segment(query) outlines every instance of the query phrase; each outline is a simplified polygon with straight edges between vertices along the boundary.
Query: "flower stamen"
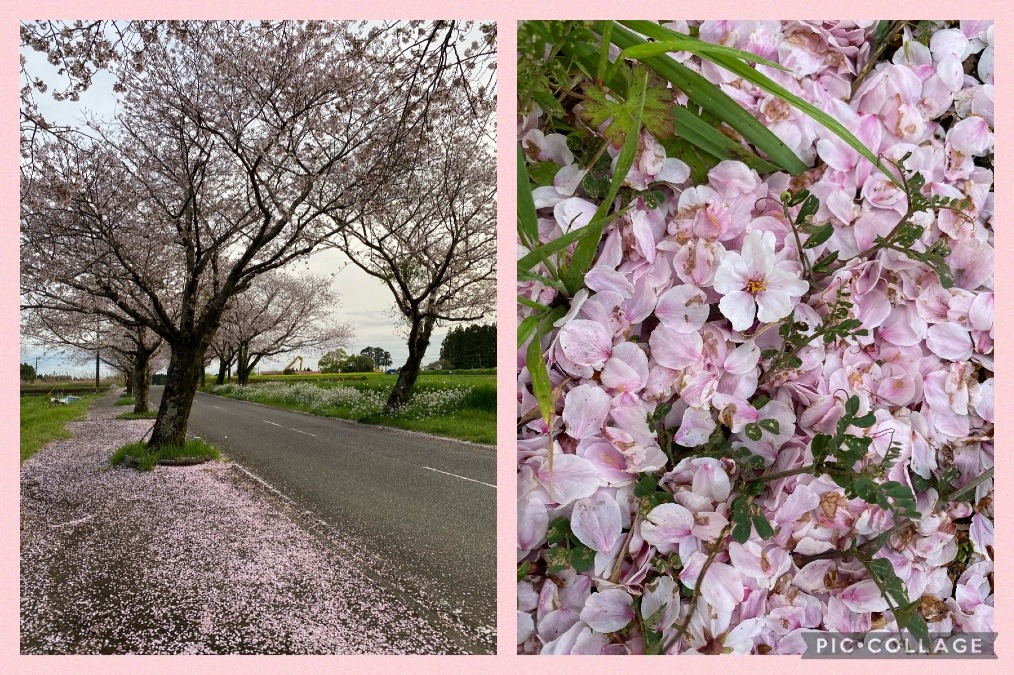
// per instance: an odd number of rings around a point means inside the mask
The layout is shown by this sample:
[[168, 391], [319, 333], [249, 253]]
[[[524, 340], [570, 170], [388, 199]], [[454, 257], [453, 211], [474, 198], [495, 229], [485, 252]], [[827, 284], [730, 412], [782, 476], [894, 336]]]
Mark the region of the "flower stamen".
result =
[[746, 283], [745, 290], [752, 295], [756, 295], [766, 290], [767, 286], [766, 279], [762, 276], [749, 279]]

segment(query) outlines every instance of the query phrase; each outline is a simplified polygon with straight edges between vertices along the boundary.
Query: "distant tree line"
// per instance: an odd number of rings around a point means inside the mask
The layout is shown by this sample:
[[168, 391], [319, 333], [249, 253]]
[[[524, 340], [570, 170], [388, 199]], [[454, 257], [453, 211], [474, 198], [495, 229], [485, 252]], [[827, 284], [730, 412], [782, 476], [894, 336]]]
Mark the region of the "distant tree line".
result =
[[440, 360], [448, 362], [456, 369], [491, 368], [496, 366], [496, 323], [484, 325], [475, 324], [467, 326], [457, 326], [452, 328], [443, 341], [440, 350]]
[[378, 368], [382, 369], [392, 364], [390, 353], [380, 347], [366, 347], [358, 354], [351, 354], [340, 348], [328, 352], [321, 357], [318, 363], [321, 373], [339, 373], [372, 372]]

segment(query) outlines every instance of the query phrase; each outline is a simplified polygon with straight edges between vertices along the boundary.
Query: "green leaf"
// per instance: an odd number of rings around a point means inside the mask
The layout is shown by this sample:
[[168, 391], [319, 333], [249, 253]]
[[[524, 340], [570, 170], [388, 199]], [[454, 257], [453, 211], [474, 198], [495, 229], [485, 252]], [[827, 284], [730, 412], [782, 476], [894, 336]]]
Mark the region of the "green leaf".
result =
[[549, 425], [555, 412], [555, 405], [552, 394], [552, 386], [547, 367], [543, 357], [541, 344], [539, 339], [532, 339], [527, 351], [527, 365], [532, 382], [533, 393], [538, 401], [541, 416], [545, 424]]
[[759, 421], [760, 427], [768, 431], [772, 434], [778, 435], [779, 431], [779, 422], [775, 419], [765, 419]]
[[670, 137], [675, 131], [673, 113], [673, 92], [665, 87], [645, 87], [626, 100], [621, 100], [615, 92], [607, 92], [604, 88], [594, 84], [585, 87], [584, 92], [587, 97], [582, 108], [582, 118], [590, 128], [597, 129], [606, 124], [603, 134], [606, 139], [615, 145], [623, 144], [630, 133], [638, 134], [641, 127], [645, 127], [657, 138]]
[[731, 534], [734, 540], [741, 544], [745, 543], [750, 537], [752, 529], [751, 521], [748, 519], [744, 521], [737, 521], [736, 525], [733, 528]]
[[[699, 54], [700, 56], [738, 75], [745, 80], [785, 101], [809, 116], [835, 134], [879, 169], [895, 184], [902, 188], [901, 180], [885, 167], [873, 152], [836, 119], [802, 98], [793, 94], [742, 60], [731, 55], [717, 51]], [[657, 40], [679, 39], [681, 34], [651, 21], [625, 21], [621, 24], [632, 27], [636, 26], [636, 30]], [[655, 58], [669, 58], [660, 56]]]
[[762, 394], [754, 398], [751, 404], [755, 409], [759, 410], [765, 406], [771, 400], [766, 396]]
[[601, 219], [595, 218], [587, 225], [580, 228], [576, 228], [553, 240], [542, 245], [532, 247], [531, 252], [522, 257], [517, 263], [519, 270], [527, 270], [536, 265], [547, 257], [563, 250], [572, 244], [588, 236], [594, 236], [597, 231], [599, 238], [605, 224], [625, 213], [630, 208], [628, 207]]
[[828, 222], [814, 231], [803, 244], [803, 249], [812, 249], [826, 242], [834, 232], [834, 228], [832, 223]]
[[[885, 167], [873, 152], [843, 125], [831, 116], [804, 99], [792, 93], [743, 61], [720, 52], [712, 52], [701, 56], [739, 76], [743, 79], [787, 102], [819, 123], [823, 125], [868, 160], [899, 187], [903, 187], [901, 180]], [[681, 34], [650, 21], [622, 22], [626, 26], [636, 25], [636, 30], [657, 40], [665, 40], [674, 36], [678, 38]]]
[[781, 194], [781, 200], [786, 207], [793, 207], [805, 201], [811, 194], [808, 190], [804, 188], [793, 194], [793, 193], [786, 191]]
[[539, 238], [537, 216], [532, 195], [531, 186], [529, 181], [524, 153], [519, 143], [517, 156], [518, 214], [518, 228], [530, 242], [538, 242]]
[[858, 397], [852, 394], [846, 401], [845, 406], [845, 411], [847, 415], [851, 417], [856, 415], [859, 409], [860, 401]]
[[777, 172], [779, 167], [765, 160], [749, 149], [737, 143], [706, 122], [685, 106], [677, 105], [673, 107], [676, 123], [676, 130], [680, 137], [717, 160], [733, 159], [741, 161], [751, 168], [762, 174]]
[[600, 47], [599, 59], [597, 72], [599, 80], [604, 80], [606, 75], [609, 64], [610, 39], [612, 28], [612, 23], [608, 22], [604, 29], [602, 43]]
[[[774, 134], [719, 88], [702, 76], [665, 55], [643, 58], [642, 63], [686, 94], [691, 101], [718, 117], [753, 144], [760, 151], [766, 154], [773, 163], [794, 175], [801, 173], [807, 169], [806, 165]], [[621, 26], [614, 25], [612, 42], [622, 50], [640, 44], [645, 44], [646, 40], [633, 32]]]
[[803, 202], [798, 213], [794, 221], [796, 225], [801, 225], [806, 222], [806, 220], [814, 215], [819, 209], [820, 204], [818, 199], [810, 194]]
[[734, 522], [738, 522], [748, 518], [749, 514], [749, 505], [746, 498], [741, 495], [735, 498], [731, 506], [731, 510]]
[[876, 418], [874, 412], [870, 412], [865, 415], [852, 419], [852, 425], [861, 428], [868, 428], [872, 426], [876, 423]]
[[811, 443], [811, 452], [814, 458], [815, 463], [820, 463], [824, 461], [831, 452], [831, 436], [824, 434], [817, 434], [813, 439]]
[[641, 479], [637, 484], [634, 491], [634, 495], [637, 497], [644, 498], [656, 491], [658, 484], [658, 476], [649, 475]]
[[922, 644], [930, 644], [930, 637], [927, 624], [924, 618], [916, 612], [906, 623], [903, 627], [908, 629]]
[[756, 441], [760, 440], [762, 436], [762, 432], [760, 426], [756, 423], [749, 423], [744, 428], [744, 432], [747, 437], [751, 440]]
[[539, 314], [534, 314], [527, 317], [520, 322], [518, 326], [518, 332], [517, 336], [519, 348], [532, 336], [543, 316]]
[[875, 498], [874, 493], [876, 489], [875, 484], [869, 479], [864, 477], [860, 477], [852, 482], [852, 490], [857, 496], [865, 501], [872, 502]]
[[563, 541], [570, 537], [571, 533], [569, 522], [565, 517], [556, 517], [549, 525], [547, 529], [547, 542], [552, 545]]
[[837, 261], [839, 255], [837, 251], [833, 251], [819, 258], [814, 264], [812, 268], [815, 274], [827, 274], [830, 270], [831, 266]]
[[580, 543], [570, 550], [569, 561], [574, 568], [580, 575], [592, 567], [595, 557], [595, 551]]
[[549, 310], [549, 306], [539, 303], [528, 298], [523, 296], [517, 296], [518, 303], [525, 306], [533, 309], [539, 312], [544, 312]]
[[547, 573], [551, 575], [559, 574], [566, 570], [570, 563], [568, 550], [562, 547], [554, 547], [547, 550], [544, 554], [544, 558], [547, 564]]
[[774, 534], [773, 528], [765, 516], [760, 513], [755, 513], [752, 518], [753, 526], [758, 535], [761, 539], [770, 539]]
[[520, 565], [518, 566], [517, 573], [517, 581], [522, 581], [527, 574], [530, 568], [530, 564], [529, 561], [525, 561]]
[[560, 168], [555, 162], [549, 161], [532, 164], [528, 165], [528, 174], [531, 180], [538, 186], [548, 186], [552, 185], [556, 174]]

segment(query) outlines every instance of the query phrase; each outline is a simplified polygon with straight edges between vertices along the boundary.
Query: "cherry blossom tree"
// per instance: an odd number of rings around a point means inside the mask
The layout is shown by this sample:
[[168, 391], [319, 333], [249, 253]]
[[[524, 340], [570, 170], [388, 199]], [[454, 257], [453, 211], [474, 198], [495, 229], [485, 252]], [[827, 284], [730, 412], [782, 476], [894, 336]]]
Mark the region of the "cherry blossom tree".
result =
[[350, 326], [336, 322], [331, 314], [339, 303], [330, 278], [310, 275], [300, 276], [278, 272], [263, 274], [247, 290], [233, 298], [225, 314], [220, 331], [232, 341], [232, 352], [236, 363], [239, 385], [246, 385], [253, 370], [263, 358], [304, 350], [322, 352], [346, 344], [352, 335]]
[[429, 132], [423, 159], [384, 192], [383, 197], [359, 221], [339, 230], [335, 243], [360, 269], [384, 282], [395, 297], [396, 306], [408, 327], [408, 356], [385, 407], [390, 414], [409, 400], [434, 328], [440, 322], [472, 321], [486, 317], [495, 300], [496, 185], [493, 147], [484, 141], [481, 129], [462, 107], [458, 99], [444, 100]]
[[32, 158], [38, 179], [22, 199], [22, 261], [31, 282], [23, 289], [35, 304], [63, 309], [82, 293], [104, 300], [97, 312], [114, 320], [142, 325], [164, 338], [171, 351], [164, 391], [149, 445], [156, 447], [183, 444], [192, 403], [209, 347], [232, 297], [248, 289], [257, 277], [305, 256], [357, 220], [392, 175], [405, 173], [423, 145], [414, 138], [426, 125], [413, 122], [424, 108], [415, 104], [402, 76], [416, 67], [413, 62], [394, 69], [389, 57], [343, 22], [186, 22], [169, 24], [161, 39], [144, 44], [128, 66], [116, 70], [124, 94], [113, 122], [92, 124], [89, 138], [42, 142]]
[[134, 413], [147, 412], [149, 405], [149, 388], [152, 363], [163, 349], [164, 340], [147, 327], [125, 325], [97, 315], [90, 316], [79, 312], [35, 309], [24, 313], [21, 328], [22, 336], [40, 345], [45, 345], [63, 353], [75, 363], [84, 364], [96, 358], [124, 374], [128, 392], [134, 396]]

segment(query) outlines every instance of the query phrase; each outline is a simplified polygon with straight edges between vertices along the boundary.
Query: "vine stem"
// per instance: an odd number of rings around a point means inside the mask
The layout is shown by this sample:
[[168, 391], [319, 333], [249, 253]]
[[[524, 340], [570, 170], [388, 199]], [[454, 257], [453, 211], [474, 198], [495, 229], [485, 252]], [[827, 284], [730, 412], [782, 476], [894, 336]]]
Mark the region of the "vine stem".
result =
[[663, 645], [661, 653], [665, 654], [670, 649], [679, 641], [687, 630], [695, 610], [700, 593], [704, 577], [717, 555], [722, 549], [721, 544], [728, 534], [731, 528], [731, 521], [725, 527], [720, 534], [710, 552], [708, 557], [703, 565], [694, 587], [689, 606], [687, 615], [672, 638]]
[[626, 535], [622, 546], [617, 556], [617, 559], [613, 566], [610, 576], [610, 580], [613, 584], [618, 582], [623, 560], [625, 559], [625, 553], [629, 548], [630, 542], [638, 522], [647, 503], [647, 498], [642, 498], [638, 506], [636, 514]]
[[849, 100], [854, 96], [860, 85], [869, 74], [883, 53], [896, 36], [900, 33], [907, 23], [907, 21], [898, 21], [893, 25], [888, 33], [881, 42], [852, 82], [850, 91]]
[[765, 482], [796, 475], [811, 473], [811, 475], [818, 465], [813, 464], [797, 468], [760, 476], [757, 480]]

